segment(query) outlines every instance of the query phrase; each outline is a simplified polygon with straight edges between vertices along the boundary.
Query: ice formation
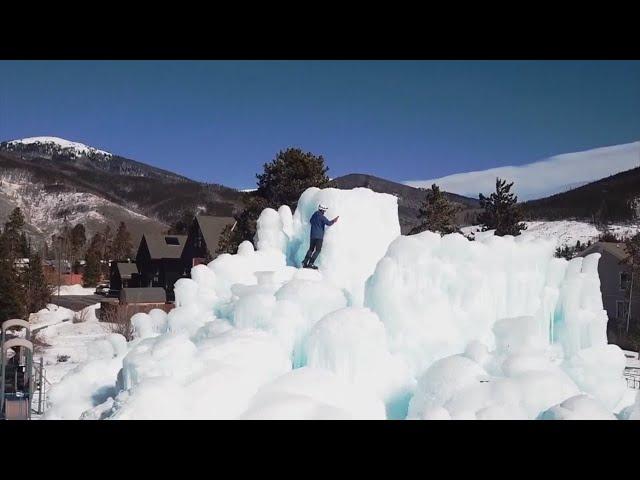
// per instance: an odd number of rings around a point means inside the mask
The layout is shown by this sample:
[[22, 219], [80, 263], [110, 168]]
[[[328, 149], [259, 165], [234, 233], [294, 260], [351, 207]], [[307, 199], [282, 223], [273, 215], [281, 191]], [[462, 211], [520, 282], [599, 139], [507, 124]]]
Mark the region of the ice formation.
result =
[[[442, 237], [429, 231], [413, 236], [400, 236], [396, 198], [361, 188], [348, 190], [310, 188], [302, 194], [294, 215], [288, 207], [264, 210], [259, 218], [255, 246], [245, 241], [234, 255], [222, 254], [208, 265], [194, 266], [190, 277], [176, 283], [176, 308], [168, 314], [158, 310], [133, 316], [135, 338], [126, 345], [117, 340], [110, 350], [103, 341], [94, 358], [65, 377], [52, 391], [48, 418], [68, 418], [355, 419], [407, 418], [414, 419], [520, 419], [611, 418], [627, 390], [623, 379], [624, 355], [618, 347], [606, 344], [606, 314], [602, 308], [597, 271], [598, 254], [570, 261], [554, 258], [554, 241], [480, 235], [473, 242], [456, 233]], [[308, 246], [309, 218], [319, 203], [329, 205], [328, 218], [340, 215], [340, 221], [327, 229], [317, 272], [298, 268]], [[617, 414], [618, 418], [640, 417], [640, 399]]]

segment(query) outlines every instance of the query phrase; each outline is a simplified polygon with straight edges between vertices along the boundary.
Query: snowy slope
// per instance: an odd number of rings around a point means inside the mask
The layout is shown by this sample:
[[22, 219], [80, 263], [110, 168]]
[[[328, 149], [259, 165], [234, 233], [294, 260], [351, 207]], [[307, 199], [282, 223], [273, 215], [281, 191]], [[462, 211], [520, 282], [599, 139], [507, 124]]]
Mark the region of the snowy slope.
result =
[[18, 174], [14, 172], [0, 172], [0, 221], [4, 221], [12, 208], [20, 207], [28, 224], [35, 234], [44, 234], [46, 238], [60, 231], [66, 220], [71, 226], [81, 222], [87, 230], [89, 235], [103, 228], [105, 224], [111, 225], [112, 229], [117, 227], [119, 221], [125, 221], [131, 230], [137, 234], [143, 230], [160, 231], [166, 228], [164, 224], [91, 193], [64, 190], [56, 191], [45, 185], [35, 181], [27, 174]]
[[14, 146], [19, 144], [28, 145], [34, 144], [49, 145], [76, 155], [97, 154], [101, 154], [107, 156], [112, 156], [111, 153], [88, 146], [84, 144], [67, 140], [58, 137], [42, 136], [37, 137], [32, 137], [14, 140], [7, 143]]
[[[527, 230], [523, 233], [538, 240], [547, 239], [554, 239], [558, 247], [569, 246], [574, 246], [578, 240], [583, 243], [596, 241], [602, 232], [592, 224], [585, 222], [566, 220], [568, 221], [540, 221], [524, 222], [527, 226]], [[640, 231], [640, 225], [634, 224], [627, 225], [610, 225], [611, 232], [620, 237], [625, 238], [631, 236]], [[464, 235], [469, 235], [479, 231], [481, 227], [477, 225], [460, 228]]]
[[416, 187], [430, 187], [434, 182], [444, 190], [476, 198], [479, 193], [487, 193], [494, 190], [496, 176], [515, 183], [515, 190], [520, 200], [529, 200], [543, 197], [571, 189], [614, 174], [640, 166], [640, 142], [631, 143], [554, 156], [547, 159], [519, 166], [504, 166], [481, 171], [464, 172], [427, 180], [412, 180], [404, 183]]

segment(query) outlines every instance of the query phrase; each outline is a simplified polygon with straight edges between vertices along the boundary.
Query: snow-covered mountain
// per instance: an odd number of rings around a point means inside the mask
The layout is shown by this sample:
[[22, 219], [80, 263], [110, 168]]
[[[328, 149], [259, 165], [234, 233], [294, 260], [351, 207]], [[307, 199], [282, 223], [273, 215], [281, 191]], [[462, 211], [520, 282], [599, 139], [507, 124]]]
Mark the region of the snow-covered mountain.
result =
[[640, 142], [631, 143], [554, 156], [547, 159], [519, 166], [507, 166], [492, 168], [487, 170], [459, 173], [428, 180], [412, 180], [404, 183], [416, 187], [429, 187], [434, 183], [438, 184], [443, 190], [477, 198], [479, 193], [487, 193], [494, 190], [496, 176], [515, 183], [515, 190], [520, 200], [531, 200], [562, 192], [611, 175], [640, 166]]
[[72, 156], [76, 156], [92, 154], [96, 154], [111, 157], [111, 153], [88, 146], [81, 143], [69, 141], [58, 137], [39, 136], [41, 137], [32, 137], [14, 140], [7, 142], [10, 147], [16, 147], [24, 145], [38, 145], [46, 149], [64, 151]]

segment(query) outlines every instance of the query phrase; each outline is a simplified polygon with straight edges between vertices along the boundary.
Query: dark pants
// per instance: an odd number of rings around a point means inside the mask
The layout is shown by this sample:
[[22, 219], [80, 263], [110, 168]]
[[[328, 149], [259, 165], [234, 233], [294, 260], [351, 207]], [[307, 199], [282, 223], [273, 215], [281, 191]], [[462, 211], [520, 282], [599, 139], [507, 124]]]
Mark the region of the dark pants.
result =
[[313, 265], [321, 251], [322, 247], [323, 241], [322, 239], [310, 239], [310, 246], [308, 251], [302, 263], [303, 267]]

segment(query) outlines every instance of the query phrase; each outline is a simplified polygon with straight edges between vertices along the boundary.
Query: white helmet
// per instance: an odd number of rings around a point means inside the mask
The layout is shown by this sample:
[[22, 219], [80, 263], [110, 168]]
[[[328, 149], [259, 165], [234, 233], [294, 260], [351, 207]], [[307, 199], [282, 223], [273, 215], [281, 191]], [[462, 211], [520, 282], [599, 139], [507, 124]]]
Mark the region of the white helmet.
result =
[[321, 211], [327, 211], [328, 209], [328, 207], [323, 204], [319, 204], [318, 209]]

